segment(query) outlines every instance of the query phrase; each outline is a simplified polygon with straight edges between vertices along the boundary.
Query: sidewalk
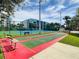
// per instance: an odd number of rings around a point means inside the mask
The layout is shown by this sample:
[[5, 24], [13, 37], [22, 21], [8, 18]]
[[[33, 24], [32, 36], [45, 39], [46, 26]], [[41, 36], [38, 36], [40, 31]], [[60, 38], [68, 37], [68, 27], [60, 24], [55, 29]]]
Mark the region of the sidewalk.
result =
[[57, 43], [44, 50], [31, 58], [29, 59], [79, 59], [79, 48], [72, 46], [64, 44], [57, 42]]

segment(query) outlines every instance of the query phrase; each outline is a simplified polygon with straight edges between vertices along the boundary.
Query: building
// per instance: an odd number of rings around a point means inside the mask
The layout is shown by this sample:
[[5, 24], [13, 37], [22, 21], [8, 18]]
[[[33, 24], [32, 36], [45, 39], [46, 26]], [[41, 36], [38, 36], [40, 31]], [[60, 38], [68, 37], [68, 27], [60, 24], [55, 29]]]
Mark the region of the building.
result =
[[21, 24], [25, 25], [23, 27], [26, 29], [28, 29], [28, 21], [26, 20], [22, 21]]
[[[25, 29], [32, 30], [39, 30], [39, 20], [35, 19], [31, 19], [33, 18], [29, 19], [28, 19], [21, 22], [24, 26]], [[44, 30], [46, 29], [46, 25], [49, 23], [42, 21], [40, 21], [41, 25], [41, 29]]]
[[79, 8], [77, 8], [76, 14], [79, 15]]

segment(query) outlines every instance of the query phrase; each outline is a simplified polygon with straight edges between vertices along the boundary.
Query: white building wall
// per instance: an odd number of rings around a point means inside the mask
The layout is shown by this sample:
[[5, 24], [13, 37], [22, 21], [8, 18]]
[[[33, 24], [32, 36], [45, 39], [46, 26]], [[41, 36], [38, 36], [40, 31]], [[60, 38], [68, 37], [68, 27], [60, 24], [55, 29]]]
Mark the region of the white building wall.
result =
[[79, 9], [78, 7], [76, 14], [77, 13], [78, 16], [79, 14]]
[[28, 24], [27, 20], [24, 21], [20, 23], [24, 24], [24, 28], [28, 29]]

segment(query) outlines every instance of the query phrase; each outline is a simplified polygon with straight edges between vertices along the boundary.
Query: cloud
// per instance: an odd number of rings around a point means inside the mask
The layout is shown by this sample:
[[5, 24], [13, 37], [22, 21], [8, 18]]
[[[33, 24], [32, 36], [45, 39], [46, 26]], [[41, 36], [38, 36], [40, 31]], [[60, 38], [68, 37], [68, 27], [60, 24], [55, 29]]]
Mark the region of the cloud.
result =
[[[44, 2], [43, 1], [42, 6], [46, 6], [44, 7], [43, 7], [41, 15], [42, 16], [42, 20], [48, 22], [60, 22], [59, 20], [60, 18], [60, 14], [59, 13], [61, 10], [62, 14], [62, 20], [64, 16], [71, 16], [71, 17], [75, 15], [76, 14], [76, 10], [79, 6], [79, 5], [73, 5], [74, 3], [78, 3], [79, 1], [79, 0], [54, 0], [55, 1], [57, 1], [57, 3], [51, 2], [53, 3], [49, 2], [53, 0], [51, 0], [46, 0], [46, 2]], [[12, 19], [16, 21], [17, 19], [17, 21], [21, 21], [25, 20], [29, 18], [39, 19], [39, 15], [38, 6], [38, 2], [33, 2], [34, 0], [30, 2], [30, 0], [26, 0], [27, 3], [28, 1], [28, 3], [24, 5], [25, 10], [20, 10], [15, 12], [15, 17]], [[71, 7], [68, 3], [67, 5], [66, 1], [69, 2], [70, 1], [70, 4], [72, 2], [73, 3]], [[66, 3], [66, 5], [64, 4]], [[37, 1], [38, 0], [36, 0], [36, 1]], [[49, 4], [48, 5], [48, 3], [49, 3]], [[52, 5], [53, 4], [55, 5]], [[33, 9], [32, 10], [32, 8], [33, 8]]]
[[56, 12], [61, 10], [62, 9], [66, 8], [65, 7], [64, 5], [58, 5], [56, 9], [55, 10]]
[[59, 5], [49, 6], [48, 9], [47, 7], [45, 11], [49, 13], [57, 12], [61, 10], [62, 9], [66, 8], [64, 7], [66, 6], [62, 5], [57, 4]]
[[50, 2], [50, 0], [34, 0], [37, 1], [34, 3], [39, 3], [39, 1], [41, 1], [42, 6], [43, 5]]
[[59, 22], [60, 16], [58, 12], [54, 12], [50, 14], [46, 14], [48, 15], [42, 19], [44, 19], [44, 21], [51, 22]]
[[64, 4], [66, 0], [57, 0], [58, 4], [63, 5]]
[[[30, 11], [20, 10], [21, 11], [16, 11], [14, 15], [15, 17], [13, 19], [14, 21], [18, 20], [16, 21], [22, 21], [27, 19], [32, 18], [39, 20], [39, 11], [38, 10], [34, 11]], [[42, 19], [48, 16], [48, 14], [41, 13], [41, 15]]]
[[79, 6], [78, 5], [65, 9], [63, 12], [62, 10], [63, 14], [72, 16], [76, 15], [76, 11], [78, 7], [79, 9]]
[[78, 4], [79, 4], [79, 0], [69, 0], [70, 4], [69, 2], [69, 5]]
[[46, 10], [46, 11], [50, 11], [54, 10], [55, 6], [49, 6]]
[[[39, 3], [40, 0], [25, 0], [25, 3], [28, 3], [30, 5], [37, 5], [38, 7]], [[43, 5], [47, 3], [49, 3], [50, 0], [41, 0], [41, 4]]]
[[79, 0], [71, 0], [72, 3], [79, 3]]
[[45, 19], [44, 20], [50, 23], [54, 22], [54, 23], [58, 22], [56, 23], [60, 23], [59, 19], [60, 21], [59, 17], [58, 19], [51, 18], [47, 18]]
[[29, 18], [33, 18], [38, 19], [39, 16], [38, 11], [34, 11], [28, 12], [29, 11], [19, 10], [21, 11], [16, 11], [14, 15], [15, 16], [13, 20], [17, 21], [15, 20], [20, 21], [21, 21], [25, 20]]

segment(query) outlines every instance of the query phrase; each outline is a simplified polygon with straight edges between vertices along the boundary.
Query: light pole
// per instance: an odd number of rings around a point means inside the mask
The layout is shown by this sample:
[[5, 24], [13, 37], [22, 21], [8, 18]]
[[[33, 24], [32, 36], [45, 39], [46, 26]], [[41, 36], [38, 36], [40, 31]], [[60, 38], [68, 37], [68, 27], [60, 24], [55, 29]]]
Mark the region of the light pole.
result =
[[42, 0], [39, 0], [39, 34], [41, 34], [41, 4]]
[[42, 26], [41, 22], [42, 23], [41, 21], [42, 19], [41, 15], [42, 11], [42, 2], [46, 2], [46, 0], [39, 0], [39, 34], [41, 34]]
[[62, 11], [59, 12], [60, 16], [60, 32], [61, 30], [61, 25], [62, 21], [61, 16], [62, 18], [61, 12]]

